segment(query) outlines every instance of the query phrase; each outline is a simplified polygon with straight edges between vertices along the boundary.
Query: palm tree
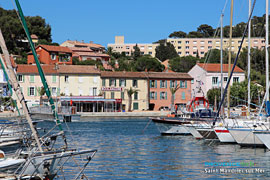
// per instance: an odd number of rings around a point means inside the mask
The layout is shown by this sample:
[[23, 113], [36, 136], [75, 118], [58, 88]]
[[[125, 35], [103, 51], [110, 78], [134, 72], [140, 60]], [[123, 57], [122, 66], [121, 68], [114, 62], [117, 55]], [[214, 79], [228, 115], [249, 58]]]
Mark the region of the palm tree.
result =
[[172, 87], [170, 88], [171, 96], [171, 112], [175, 111], [174, 106], [174, 96], [177, 91], [180, 87], [179, 83], [176, 87]]
[[38, 93], [40, 96], [40, 105], [42, 105], [42, 100], [43, 96], [45, 93], [45, 88], [43, 87], [39, 88], [37, 88]]
[[133, 94], [139, 91], [140, 90], [135, 89], [134, 90], [131, 86], [130, 89], [126, 89], [128, 96], [128, 103], [129, 101], [128, 105], [129, 103], [128, 111], [131, 112], [132, 97]]

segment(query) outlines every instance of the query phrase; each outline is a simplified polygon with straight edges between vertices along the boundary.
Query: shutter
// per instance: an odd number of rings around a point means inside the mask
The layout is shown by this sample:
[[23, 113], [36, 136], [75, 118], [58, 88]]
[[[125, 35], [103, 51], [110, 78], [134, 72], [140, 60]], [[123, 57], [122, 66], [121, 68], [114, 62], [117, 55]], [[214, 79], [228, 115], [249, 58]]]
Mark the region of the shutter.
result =
[[60, 88], [57, 88], [57, 96], [60, 96]]
[[114, 86], [116, 87], [117, 86], [116, 83], [116, 79], [114, 79]]
[[165, 88], [167, 88], [167, 80], [165, 80]]
[[167, 101], [167, 92], [165, 92], [165, 98]]
[[37, 90], [38, 89], [34, 88], [34, 96], [37, 96]]
[[35, 88], [37, 92], [37, 95], [40, 96], [40, 93], [41, 89], [42, 88], [39, 87]]
[[172, 80], [170, 80], [170, 88], [172, 88]]
[[162, 92], [160, 92], [160, 101], [162, 98]]
[[162, 80], [160, 80], [160, 88], [162, 88]]
[[187, 88], [187, 81], [185, 81], [185, 88]]
[[155, 88], [157, 88], [157, 80], [155, 80]]
[[28, 96], [30, 96], [30, 87], [28, 87], [27, 93], [28, 91]]
[[177, 87], [177, 80], [175, 80], [175, 87]]
[[157, 92], [155, 92], [155, 99], [157, 99]]
[[109, 79], [109, 86], [111, 86], [111, 81], [113, 80]]
[[152, 80], [150, 80], [149, 83], [149, 87], [152, 88], [151, 84], [152, 82]]
[[22, 80], [24, 83], [24, 75], [22, 75]]

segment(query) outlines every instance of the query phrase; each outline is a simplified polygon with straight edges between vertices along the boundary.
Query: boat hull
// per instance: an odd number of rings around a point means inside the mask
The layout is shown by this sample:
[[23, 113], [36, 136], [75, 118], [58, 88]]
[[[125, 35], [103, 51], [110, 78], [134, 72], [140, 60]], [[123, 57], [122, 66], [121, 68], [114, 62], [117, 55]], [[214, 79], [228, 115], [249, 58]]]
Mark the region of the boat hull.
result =
[[220, 142], [225, 143], [236, 143], [235, 139], [232, 136], [229, 131], [226, 127], [215, 127], [214, 130]]
[[184, 122], [177, 120], [172, 120], [156, 119], [152, 119], [152, 120], [155, 124], [159, 130], [162, 136], [163, 135], [190, 135], [190, 132], [182, 125], [180, 124], [187, 123], [189, 122]]
[[213, 128], [198, 128], [197, 131], [202, 135], [204, 139], [211, 140], [217, 140], [218, 138]]
[[257, 136], [259, 140], [260, 139], [265, 146], [269, 149], [270, 149], [270, 132], [268, 131], [255, 131], [253, 132], [256, 136], [256, 138]]

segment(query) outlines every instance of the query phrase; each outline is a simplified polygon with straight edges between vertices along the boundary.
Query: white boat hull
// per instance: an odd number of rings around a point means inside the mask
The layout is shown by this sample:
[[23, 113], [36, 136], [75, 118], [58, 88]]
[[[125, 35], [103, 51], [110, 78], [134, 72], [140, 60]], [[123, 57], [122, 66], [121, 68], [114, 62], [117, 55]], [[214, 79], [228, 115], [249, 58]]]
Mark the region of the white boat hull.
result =
[[255, 131], [253, 132], [256, 136], [256, 138], [257, 136], [259, 140], [260, 139], [265, 146], [269, 149], [270, 149], [270, 132], [268, 131]]
[[199, 139], [203, 139], [203, 136], [199, 133], [195, 127], [196, 126], [189, 125], [185, 125], [185, 128], [192, 134], [194, 138]]
[[225, 143], [236, 143], [235, 139], [232, 136], [229, 131], [226, 127], [215, 127], [214, 129], [217, 136], [220, 142]]
[[240, 146], [258, 146], [256, 147], [262, 146], [260, 147], [264, 146], [263, 142], [253, 133], [252, 129], [248, 128], [229, 128], [229, 131], [232, 136], [235, 140]]

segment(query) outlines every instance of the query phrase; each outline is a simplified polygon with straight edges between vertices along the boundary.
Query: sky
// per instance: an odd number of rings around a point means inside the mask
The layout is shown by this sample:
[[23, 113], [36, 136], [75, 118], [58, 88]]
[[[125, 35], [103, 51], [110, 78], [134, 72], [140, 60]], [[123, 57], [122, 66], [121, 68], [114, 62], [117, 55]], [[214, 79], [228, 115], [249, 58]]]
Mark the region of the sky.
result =
[[[87, 42], [93, 41], [95, 43], [101, 44], [106, 47], [108, 43], [114, 43], [114, 37], [122, 35], [125, 36], [125, 43], [151, 43], [161, 39], [167, 38], [170, 33], [181, 30], [185, 32], [196, 31], [198, 26], [202, 24], [206, 24], [210, 25], [214, 28], [218, 27], [221, 13], [227, 1], [226, 8], [224, 12], [224, 25], [229, 25], [230, 7], [230, 0], [134, 0], [132, 1], [126, 0], [43, 0], [19, 0], [25, 16], [40, 16], [46, 20], [46, 23], [50, 25], [52, 29], [52, 41], [60, 44], [67, 40], [75, 40]], [[234, 6], [233, 25], [241, 22], [246, 22], [248, 18], [248, 0], [234, 0]], [[257, 0], [253, 15], [258, 16], [265, 14], [265, 1]], [[0, 6], [5, 9], [14, 9], [13, 0], [0, 0]]]

